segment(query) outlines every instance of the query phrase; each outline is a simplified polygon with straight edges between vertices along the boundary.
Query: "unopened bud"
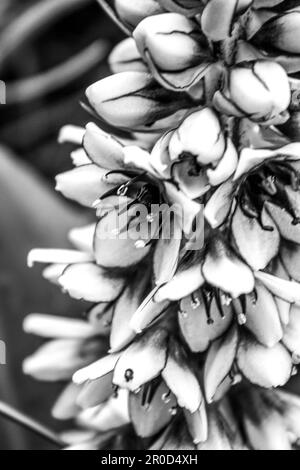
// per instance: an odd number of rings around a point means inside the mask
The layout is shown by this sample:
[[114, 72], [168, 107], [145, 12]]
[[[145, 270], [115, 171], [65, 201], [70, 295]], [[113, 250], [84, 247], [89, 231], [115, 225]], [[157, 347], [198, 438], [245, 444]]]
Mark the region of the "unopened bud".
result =
[[209, 63], [212, 62], [206, 38], [201, 33], [196, 23], [182, 15], [177, 13], [165, 13], [144, 19], [138, 26], [134, 32], [134, 36], [140, 53], [149, 64], [150, 68], [154, 71], [156, 78], [162, 78], [164, 87], [170, 83], [174, 85], [170, 87], [175, 89], [178, 82], [177, 88], [185, 89], [190, 86], [194, 86], [202, 77], [202, 71], [205, 72]]
[[286, 121], [288, 117], [287, 109], [289, 105], [291, 96], [290, 87], [287, 75], [283, 68], [278, 64], [274, 62], [263, 60], [259, 60], [244, 63], [231, 69], [228, 76], [227, 83], [222, 91], [215, 92], [214, 101], [214, 106], [221, 112], [230, 116], [247, 117], [253, 121], [274, 124], [278, 124]]

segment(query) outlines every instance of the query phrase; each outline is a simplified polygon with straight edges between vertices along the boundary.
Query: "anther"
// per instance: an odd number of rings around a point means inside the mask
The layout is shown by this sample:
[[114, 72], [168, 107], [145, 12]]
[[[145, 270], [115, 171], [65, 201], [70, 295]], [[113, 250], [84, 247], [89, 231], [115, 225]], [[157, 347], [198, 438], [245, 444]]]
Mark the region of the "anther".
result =
[[127, 383], [128, 382], [129, 382], [133, 380], [134, 374], [133, 370], [131, 369], [127, 369], [125, 372], [124, 376]]
[[243, 313], [238, 314], [238, 317], [237, 317], [239, 325], [243, 326], [244, 325], [247, 323], [247, 318], [245, 314]]

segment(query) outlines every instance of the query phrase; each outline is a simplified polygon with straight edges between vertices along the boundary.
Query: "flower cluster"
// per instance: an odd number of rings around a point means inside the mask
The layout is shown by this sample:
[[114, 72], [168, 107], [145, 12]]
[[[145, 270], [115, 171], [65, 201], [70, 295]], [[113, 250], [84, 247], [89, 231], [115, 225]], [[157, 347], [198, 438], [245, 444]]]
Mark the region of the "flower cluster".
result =
[[[298, 444], [300, 403], [298, 398], [281, 389], [297, 371], [300, 360], [300, 197], [299, 81], [296, 74], [300, 71], [300, 1], [290, 0], [100, 0], [129, 37], [116, 47], [109, 58], [113, 75], [91, 85], [85, 92], [95, 121], [83, 129], [63, 128], [60, 141], [69, 140], [80, 147], [71, 155], [76, 168], [57, 177], [57, 189], [67, 197], [96, 211], [96, 223], [70, 232], [75, 250], [32, 250], [28, 264], [39, 262], [50, 264], [43, 274], [75, 298], [92, 302], [85, 321], [34, 315], [26, 319], [26, 331], [54, 339], [25, 361], [25, 371], [43, 380], [72, 380], [55, 406], [53, 415], [64, 419], [74, 417], [86, 431], [83, 448], [91, 448], [212, 449], [289, 449]], [[100, 128], [104, 125], [112, 130], [109, 135]], [[163, 236], [168, 224], [169, 236]]]

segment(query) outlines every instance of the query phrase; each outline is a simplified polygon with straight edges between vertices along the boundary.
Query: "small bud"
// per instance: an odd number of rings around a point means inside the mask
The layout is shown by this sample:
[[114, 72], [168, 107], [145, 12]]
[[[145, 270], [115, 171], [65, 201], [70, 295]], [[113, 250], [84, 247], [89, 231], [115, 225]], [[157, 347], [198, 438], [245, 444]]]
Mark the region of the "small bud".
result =
[[176, 94], [176, 100], [173, 93], [160, 87], [148, 74], [140, 72], [122, 72], [99, 81], [91, 85], [86, 91], [86, 95], [95, 111], [108, 123], [116, 127], [133, 130], [163, 130], [176, 125], [179, 119], [184, 117], [191, 103], [185, 95]]
[[134, 38], [141, 54], [148, 63], [156, 78], [162, 82], [163, 86], [179, 89], [184, 89], [195, 85], [200, 80], [212, 61], [206, 39], [201, 33], [196, 23], [182, 15], [175, 13], [165, 13], [144, 19], [138, 26], [134, 32]]
[[288, 117], [287, 109], [289, 105], [291, 96], [290, 86], [287, 75], [283, 68], [278, 64], [274, 62], [262, 60], [243, 63], [231, 69], [227, 78], [227, 82], [222, 91], [217, 91], [214, 97], [214, 106], [221, 112], [231, 116], [244, 117], [248, 117], [253, 121], [271, 124], [277, 124], [285, 122]]
[[162, 7], [169, 11], [180, 13], [186, 16], [191, 17], [196, 15], [202, 11], [203, 7], [201, 0], [158, 0], [158, 1]]
[[207, 165], [218, 162], [222, 157], [225, 150], [226, 144], [219, 120], [216, 114], [210, 108], [205, 108], [201, 110], [189, 115], [173, 135], [170, 140], [169, 147], [170, 156], [173, 161], [183, 158], [187, 155], [191, 155], [196, 157], [198, 164]]
[[158, 4], [156, 0], [115, 0], [115, 9], [119, 17], [123, 21], [129, 26], [133, 28], [141, 21], [146, 17], [154, 15], [163, 11], [162, 7]]
[[272, 46], [272, 50], [277, 49], [282, 52], [287, 53], [296, 54], [300, 54], [300, 7], [298, 7], [281, 13], [265, 22], [252, 39], [252, 42], [259, 47], [268, 49]]

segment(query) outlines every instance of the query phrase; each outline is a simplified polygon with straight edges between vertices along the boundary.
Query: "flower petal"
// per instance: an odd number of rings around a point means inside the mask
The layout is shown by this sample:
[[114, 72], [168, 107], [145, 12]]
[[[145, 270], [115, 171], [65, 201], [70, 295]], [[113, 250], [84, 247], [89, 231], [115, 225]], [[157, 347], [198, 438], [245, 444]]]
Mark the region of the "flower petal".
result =
[[97, 406], [109, 399], [113, 392], [112, 381], [113, 376], [113, 372], [111, 372], [97, 379], [90, 381], [86, 382], [80, 392], [77, 398], [77, 405], [84, 409]]
[[276, 387], [285, 385], [291, 376], [293, 366], [291, 357], [285, 347], [278, 343], [272, 348], [268, 348], [257, 342], [253, 339], [244, 337], [241, 342], [238, 349], [237, 358], [238, 366], [247, 379], [254, 384], [267, 388]]
[[282, 244], [280, 253], [282, 262], [287, 272], [292, 279], [300, 283], [300, 245], [292, 243], [290, 244]]
[[53, 417], [58, 420], [67, 420], [75, 418], [80, 411], [80, 409], [76, 402], [78, 395], [80, 392], [80, 386], [71, 383], [66, 386], [63, 391], [59, 396], [54, 405], [51, 411]]
[[96, 380], [110, 373], [114, 370], [116, 364], [120, 357], [120, 354], [110, 354], [93, 363], [86, 367], [81, 369], [74, 373], [73, 378], [73, 382], [76, 384], [83, 384], [84, 382]]
[[91, 224], [79, 228], [75, 228], [69, 231], [68, 237], [71, 242], [74, 246], [80, 250], [85, 251], [89, 253], [93, 252], [93, 240], [96, 227], [96, 224]]
[[66, 125], [61, 128], [58, 139], [59, 144], [67, 143], [71, 143], [79, 145], [81, 145], [84, 133], [84, 128], [78, 126], [70, 125]]
[[30, 314], [24, 319], [23, 328], [26, 333], [48, 338], [82, 339], [92, 337], [98, 334], [94, 327], [87, 322], [82, 320], [58, 316], [41, 314]]
[[296, 282], [287, 280], [281, 279], [276, 276], [262, 272], [256, 272], [255, 275], [256, 279], [260, 280], [274, 295], [290, 303], [300, 304], [300, 284]]
[[35, 263], [39, 263], [70, 264], [82, 263], [86, 262], [93, 261], [93, 257], [91, 254], [84, 252], [72, 250], [58, 249], [33, 249], [28, 253], [27, 261], [28, 267], [33, 267]]
[[134, 338], [136, 335], [135, 331], [131, 328], [130, 321], [132, 316], [135, 312], [139, 306], [140, 302], [140, 294], [139, 290], [133, 291], [132, 289], [128, 288], [119, 299], [116, 304], [114, 310], [112, 323], [111, 327], [110, 342], [110, 351], [113, 352], [119, 351], [129, 344]]
[[206, 399], [208, 403], [213, 403], [215, 395], [218, 389], [230, 372], [236, 356], [238, 341], [238, 333], [235, 325], [230, 329], [225, 336], [213, 343], [209, 349], [205, 364], [204, 373], [204, 383]]
[[232, 311], [224, 305], [222, 313], [218, 309], [217, 304], [215, 299], [213, 299], [207, 312], [204, 300], [201, 291], [198, 291], [182, 300], [180, 306], [180, 311], [178, 314], [178, 319], [181, 331], [188, 345], [193, 352], [202, 352], [206, 350], [212, 341], [224, 334], [231, 324], [233, 317]]
[[293, 217], [287, 212], [282, 208], [270, 202], [266, 202], [265, 205], [267, 211], [274, 221], [277, 226], [280, 233], [283, 238], [292, 242], [300, 243], [300, 224], [294, 225], [293, 222]]
[[[169, 422], [173, 419], [172, 410], [177, 404], [175, 397], [165, 384], [163, 381], [158, 386], [153, 383], [148, 384], [143, 386], [139, 392], [135, 394], [131, 393], [129, 399], [129, 410], [131, 421], [138, 436], [145, 438], [150, 437], [155, 435], [170, 423]], [[149, 402], [147, 399], [149, 396]]]
[[267, 347], [273, 347], [283, 338], [283, 332], [278, 311], [277, 305], [273, 296], [261, 282], [257, 282], [255, 287], [257, 298], [256, 302], [251, 301], [251, 298], [247, 303], [247, 321], [246, 326], [254, 335], [258, 341]]
[[56, 190], [62, 193], [65, 197], [75, 201], [84, 206], [91, 207], [97, 198], [98, 198], [114, 186], [107, 184], [105, 177], [107, 170], [101, 169], [96, 164], [91, 164], [78, 167], [70, 171], [61, 174], [56, 177]]
[[91, 408], [85, 410], [78, 416], [77, 421], [79, 425], [95, 430], [98, 432], [105, 432], [114, 429], [116, 429], [129, 423], [128, 402], [128, 394], [127, 390], [119, 390], [117, 397], [112, 397], [104, 404]]
[[108, 302], [116, 299], [122, 290], [124, 281], [120, 279], [115, 279], [109, 278], [103, 269], [91, 263], [79, 264], [68, 266], [59, 280], [59, 283], [63, 289], [67, 291], [70, 296], [76, 299], [83, 299], [92, 302]]
[[169, 353], [166, 365], [162, 373], [162, 376], [167, 385], [177, 398], [178, 404], [181, 407], [187, 409], [191, 413], [195, 413], [200, 407], [203, 401], [203, 397], [199, 382], [188, 364], [187, 359], [182, 350], [179, 344], [173, 341], [169, 345]]
[[204, 279], [201, 273], [200, 265], [196, 265], [183, 271], [178, 272], [171, 281], [159, 288], [159, 289], [155, 295], [154, 300], [159, 303], [168, 300], [179, 300], [185, 297], [190, 294], [196, 290], [204, 283]]
[[283, 340], [282, 341], [285, 346], [293, 353], [295, 353], [296, 357], [300, 356], [300, 307], [292, 304], [290, 312], [290, 319], [289, 324], [285, 327], [284, 332]]
[[[157, 330], [153, 332], [150, 331], [136, 341], [124, 351], [116, 365], [114, 374], [113, 383], [123, 388], [126, 388], [132, 391], [136, 391], [140, 386], [148, 382], [159, 375], [162, 370], [165, 366], [167, 350], [167, 334], [165, 330]], [[148, 367], [144, 367], [146, 363]]]
[[273, 231], [264, 229], [256, 218], [248, 218], [238, 206], [232, 220], [232, 231], [235, 242], [243, 259], [255, 270], [264, 269], [277, 254], [279, 249], [280, 239], [279, 233], [272, 219], [265, 210], [262, 213], [262, 224], [266, 227], [272, 227]]
[[204, 399], [201, 404], [199, 409], [195, 413], [191, 413], [185, 409], [184, 412], [185, 417], [189, 431], [193, 439], [194, 444], [197, 445], [201, 443], [206, 441], [208, 437], [208, 424], [206, 408]]
[[[120, 210], [111, 210], [104, 216], [99, 221], [95, 232], [94, 245], [96, 261], [101, 266], [107, 268], [122, 268], [132, 266], [140, 262], [149, 252], [152, 244], [148, 244], [148, 238], [144, 240], [143, 237], [148, 236], [149, 225], [147, 221], [140, 220], [135, 230], [134, 220], [132, 224], [132, 230], [130, 227], [122, 233], [123, 223], [127, 226], [130, 222], [130, 211], [120, 216]], [[142, 226], [146, 228], [144, 232]], [[142, 238], [139, 240], [139, 235]], [[141, 241], [141, 247], [139, 244]]]
[[218, 236], [211, 239], [210, 245], [202, 269], [202, 273], [206, 281], [214, 286], [219, 288], [224, 292], [229, 293], [234, 298], [236, 298], [243, 294], [252, 292], [254, 288], [254, 277], [250, 268], [236, 256], [232, 249], [226, 244], [222, 238]]
[[213, 229], [218, 227], [222, 225], [225, 221], [234, 205], [234, 187], [233, 182], [230, 180], [221, 185], [213, 194], [209, 199], [204, 209], [204, 214], [205, 218]]
[[120, 170], [124, 165], [124, 153], [122, 144], [109, 134], [103, 131], [93, 123], [89, 123], [86, 127], [86, 131], [83, 140], [83, 146], [90, 160], [101, 168], [112, 170]]
[[170, 302], [165, 300], [166, 301], [158, 302], [154, 301], [154, 296], [157, 291], [157, 286], [146, 298], [139, 307], [132, 317], [130, 321], [130, 326], [136, 333], [140, 333], [162, 314], [164, 312], [169, 308]]
[[99, 354], [99, 344], [87, 345], [82, 341], [75, 339], [59, 339], [48, 342], [41, 347], [31, 356], [24, 361], [23, 366], [23, 370], [25, 374], [33, 376], [39, 380], [52, 382], [54, 381], [69, 380], [75, 371], [91, 362], [95, 356], [95, 354]]

